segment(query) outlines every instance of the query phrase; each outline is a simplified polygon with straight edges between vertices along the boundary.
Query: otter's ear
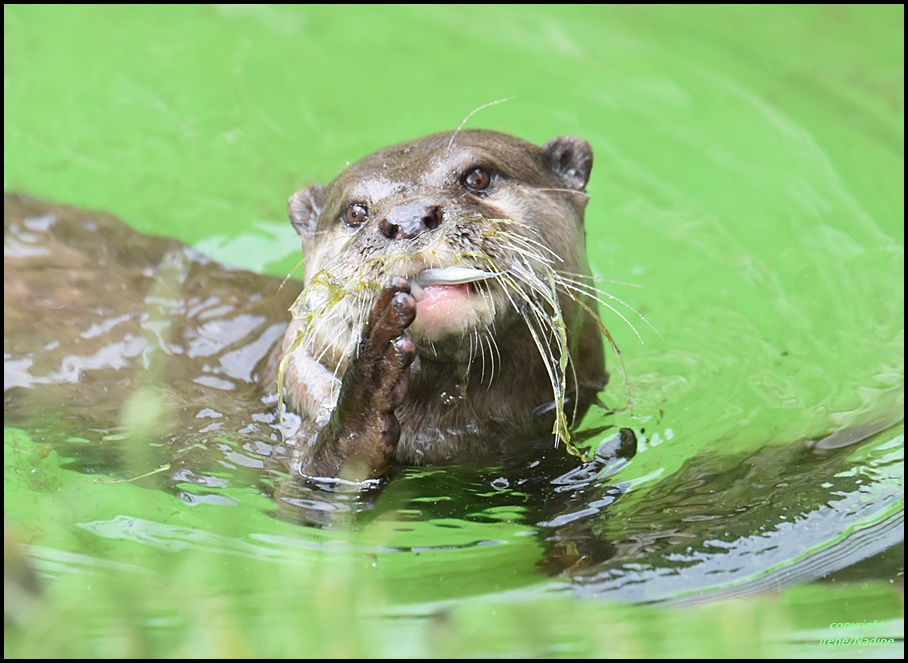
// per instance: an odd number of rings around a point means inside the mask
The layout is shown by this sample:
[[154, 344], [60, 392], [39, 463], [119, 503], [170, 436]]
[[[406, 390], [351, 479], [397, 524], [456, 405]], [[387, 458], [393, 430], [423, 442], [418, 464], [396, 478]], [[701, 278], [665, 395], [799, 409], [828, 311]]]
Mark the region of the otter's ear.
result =
[[548, 160], [548, 164], [551, 171], [566, 181], [570, 188], [582, 191], [588, 182], [592, 166], [593, 156], [591, 147], [588, 142], [580, 138], [571, 136], [562, 136], [551, 139], [542, 146]]
[[315, 232], [316, 224], [324, 202], [324, 187], [320, 185], [312, 185], [293, 193], [288, 202], [288, 212], [291, 223], [301, 237], [305, 239]]

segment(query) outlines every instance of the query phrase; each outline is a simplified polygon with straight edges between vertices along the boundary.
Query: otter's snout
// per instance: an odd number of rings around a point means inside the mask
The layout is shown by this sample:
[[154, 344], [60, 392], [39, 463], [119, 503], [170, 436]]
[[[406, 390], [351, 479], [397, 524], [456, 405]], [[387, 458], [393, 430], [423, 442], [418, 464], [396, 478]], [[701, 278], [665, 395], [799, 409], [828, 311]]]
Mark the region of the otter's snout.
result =
[[439, 227], [443, 220], [443, 212], [440, 206], [427, 205], [417, 201], [394, 207], [379, 223], [379, 228], [382, 234], [390, 239], [410, 239], [418, 236], [425, 232]]

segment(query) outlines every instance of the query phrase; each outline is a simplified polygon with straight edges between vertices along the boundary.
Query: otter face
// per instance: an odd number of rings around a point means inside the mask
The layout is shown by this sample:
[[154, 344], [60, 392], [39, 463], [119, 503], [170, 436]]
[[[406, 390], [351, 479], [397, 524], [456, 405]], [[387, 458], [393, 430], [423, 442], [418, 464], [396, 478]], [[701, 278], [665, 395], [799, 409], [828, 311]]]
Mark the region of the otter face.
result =
[[418, 311], [410, 330], [419, 352], [441, 358], [460, 353], [464, 338], [503, 329], [531, 318], [570, 316], [578, 309], [558, 273], [588, 274], [584, 249], [583, 212], [587, 198], [584, 192], [592, 164], [592, 151], [587, 142], [575, 137], [556, 137], [541, 147], [504, 134], [482, 129], [437, 134], [380, 150], [350, 166], [326, 187], [315, 185], [296, 192], [289, 201], [290, 220], [303, 240], [305, 259], [305, 289], [293, 310], [295, 316], [314, 323], [303, 327], [315, 347], [326, 345], [345, 355], [353, 349], [374, 297], [393, 275], [408, 278]]

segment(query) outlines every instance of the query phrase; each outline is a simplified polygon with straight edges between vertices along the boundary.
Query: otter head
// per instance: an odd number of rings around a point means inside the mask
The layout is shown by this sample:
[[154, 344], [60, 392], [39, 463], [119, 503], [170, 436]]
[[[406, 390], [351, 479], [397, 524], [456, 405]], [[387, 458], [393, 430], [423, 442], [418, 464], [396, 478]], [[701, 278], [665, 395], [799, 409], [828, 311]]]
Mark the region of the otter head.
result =
[[441, 133], [382, 149], [351, 165], [327, 186], [313, 185], [297, 192], [289, 199], [289, 218], [304, 242], [306, 288], [293, 313], [311, 323], [303, 327], [314, 347], [331, 348], [342, 356], [351, 353], [375, 295], [392, 275], [407, 277], [417, 302], [417, 316], [410, 329], [420, 354], [443, 359], [463, 356], [466, 337], [475, 337], [474, 349], [482, 343], [480, 334], [499, 333], [516, 324], [533, 326], [539, 347], [570, 330], [583, 292], [590, 284], [577, 281], [588, 274], [584, 245], [583, 213], [587, 199], [585, 190], [592, 164], [592, 150], [586, 141], [573, 137], [556, 137], [541, 147], [511, 136], [483, 129]]

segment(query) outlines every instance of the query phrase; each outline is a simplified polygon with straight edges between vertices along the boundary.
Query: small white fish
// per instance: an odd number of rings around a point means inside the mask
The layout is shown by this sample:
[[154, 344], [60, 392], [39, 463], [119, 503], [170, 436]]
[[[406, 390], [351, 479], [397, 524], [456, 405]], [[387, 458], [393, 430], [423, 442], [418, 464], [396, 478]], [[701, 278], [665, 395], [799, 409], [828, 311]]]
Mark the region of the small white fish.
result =
[[494, 273], [472, 268], [452, 266], [452, 267], [426, 269], [413, 277], [412, 282], [421, 287], [436, 285], [450, 285], [463, 284], [486, 279], [493, 277]]

